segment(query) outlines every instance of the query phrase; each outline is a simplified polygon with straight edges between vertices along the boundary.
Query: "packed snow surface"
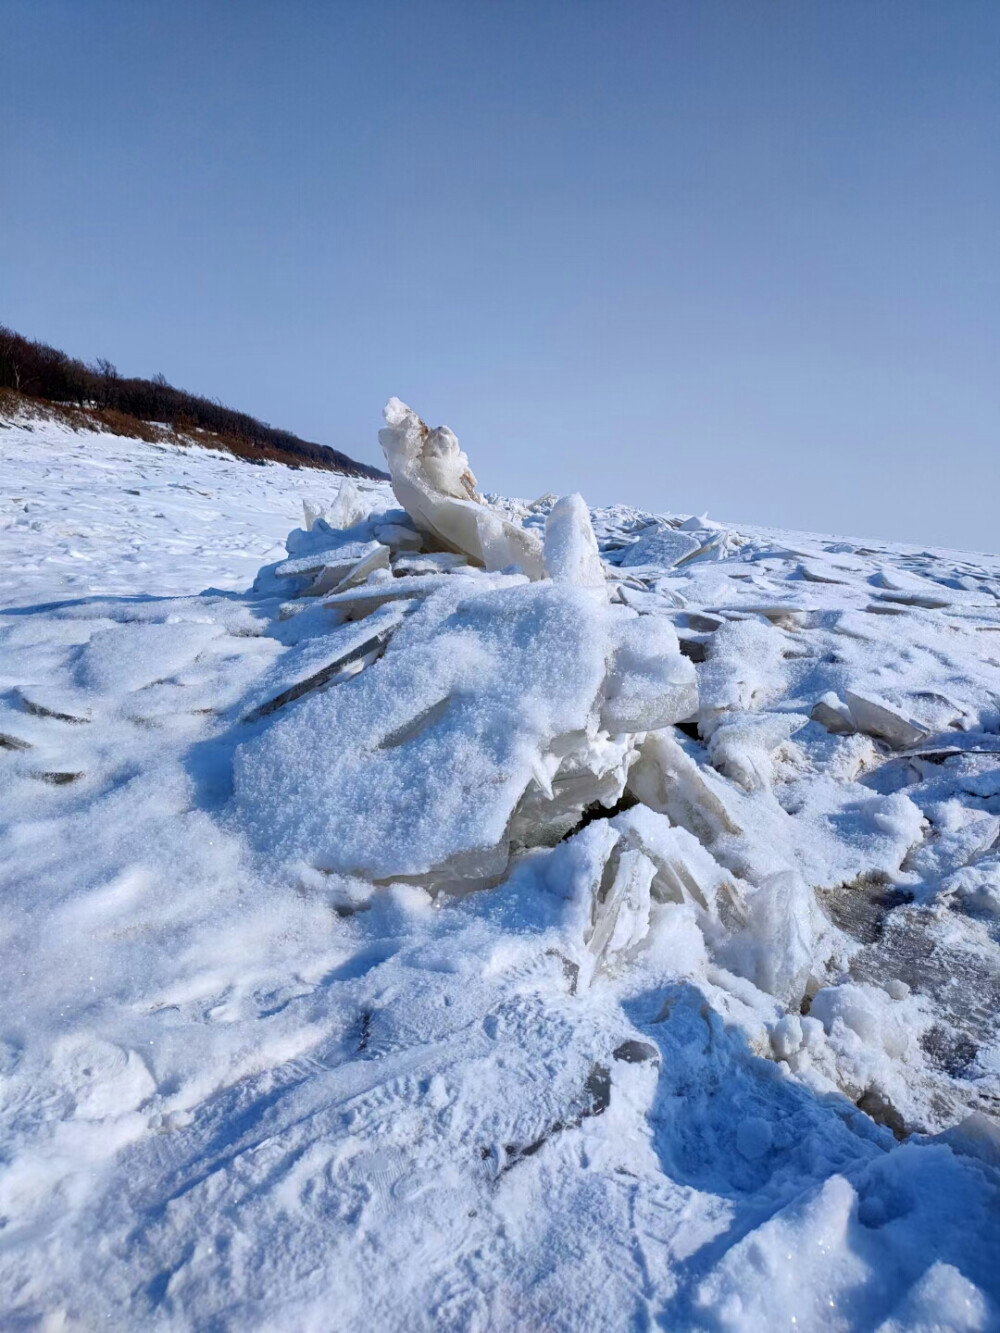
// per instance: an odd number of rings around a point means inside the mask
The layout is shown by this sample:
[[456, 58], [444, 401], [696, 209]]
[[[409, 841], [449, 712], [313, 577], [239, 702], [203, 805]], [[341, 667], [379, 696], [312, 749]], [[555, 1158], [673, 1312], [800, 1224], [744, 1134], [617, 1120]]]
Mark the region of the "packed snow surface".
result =
[[0, 1327], [16, 1329], [411, 1330], [982, 1330], [1000, 1327], [1000, 559], [757, 529], [547, 496], [533, 504], [482, 498], [456, 438], [392, 400], [382, 438], [396, 487], [68, 429], [47, 421], [0, 426], [3, 520], [0, 530], [0, 978]]

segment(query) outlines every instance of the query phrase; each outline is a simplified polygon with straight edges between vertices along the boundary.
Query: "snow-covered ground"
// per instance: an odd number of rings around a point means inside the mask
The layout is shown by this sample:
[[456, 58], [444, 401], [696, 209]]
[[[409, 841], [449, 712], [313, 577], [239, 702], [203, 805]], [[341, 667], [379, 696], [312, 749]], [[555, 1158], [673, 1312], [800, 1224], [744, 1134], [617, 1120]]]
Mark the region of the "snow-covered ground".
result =
[[[984, 1329], [1000, 1327], [1000, 559], [712, 524], [609, 507], [593, 514], [607, 590], [595, 583], [572, 504], [549, 519], [548, 580], [478, 570], [421, 546], [387, 485], [363, 483], [354, 527], [302, 526], [302, 499], [334, 507], [339, 478], [37, 423], [0, 427], [0, 773], [0, 1327], [16, 1329], [533, 1330]], [[552, 504], [497, 506], [540, 537]]]

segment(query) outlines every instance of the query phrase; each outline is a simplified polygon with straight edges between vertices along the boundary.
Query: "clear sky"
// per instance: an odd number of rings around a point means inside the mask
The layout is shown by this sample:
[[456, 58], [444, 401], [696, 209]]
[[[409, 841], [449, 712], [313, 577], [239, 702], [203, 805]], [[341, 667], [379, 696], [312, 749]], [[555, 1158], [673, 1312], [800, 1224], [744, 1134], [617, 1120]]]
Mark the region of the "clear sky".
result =
[[458, 433], [484, 488], [532, 498], [548, 489], [736, 520], [997, 551], [1000, 540], [1000, 11], [998, 0], [603, 0], [495, 2], [228, 0], [0, 0], [0, 321], [87, 359], [107, 355], [124, 373], [155, 374], [375, 463], [381, 406], [391, 393]]

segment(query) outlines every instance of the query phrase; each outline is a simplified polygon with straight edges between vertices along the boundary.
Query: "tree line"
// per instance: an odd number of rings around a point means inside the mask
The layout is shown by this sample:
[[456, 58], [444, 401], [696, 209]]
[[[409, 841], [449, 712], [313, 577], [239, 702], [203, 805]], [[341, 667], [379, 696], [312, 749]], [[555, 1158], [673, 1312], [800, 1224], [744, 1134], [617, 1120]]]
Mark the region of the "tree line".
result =
[[100, 357], [92, 366], [48, 345], [24, 337], [0, 325], [0, 388], [52, 403], [72, 406], [97, 416], [119, 414], [145, 422], [165, 424], [184, 434], [200, 430], [216, 437], [219, 444], [242, 457], [318, 467], [358, 476], [384, 477], [381, 471], [357, 462], [338, 450], [302, 439], [214, 401], [173, 387], [161, 374], [148, 379], [121, 376], [111, 362]]

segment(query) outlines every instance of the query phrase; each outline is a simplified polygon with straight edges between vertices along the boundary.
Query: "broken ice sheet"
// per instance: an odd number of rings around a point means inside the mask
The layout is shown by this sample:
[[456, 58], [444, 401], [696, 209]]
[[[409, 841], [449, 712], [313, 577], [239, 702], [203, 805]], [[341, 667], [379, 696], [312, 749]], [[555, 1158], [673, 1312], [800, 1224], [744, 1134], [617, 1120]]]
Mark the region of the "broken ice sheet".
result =
[[845, 691], [846, 701], [852, 718], [858, 730], [882, 739], [895, 748], [901, 749], [917, 744], [928, 735], [928, 730], [907, 719], [894, 709], [885, 704], [850, 691]]
[[369, 655], [379, 653], [405, 615], [406, 602], [394, 601], [380, 607], [362, 621], [350, 622], [327, 633], [307, 638], [287, 649], [241, 700], [239, 712], [245, 721], [256, 721], [315, 689], [321, 689], [342, 669], [360, 665]]
[[668, 527], [657, 527], [654, 531], [641, 536], [638, 541], [626, 549], [619, 562], [622, 568], [648, 565], [660, 568], [669, 568], [694, 555], [702, 546], [702, 540], [693, 534]]
[[436, 882], [481, 882], [504, 872], [511, 837], [520, 845], [549, 841], [571, 828], [584, 808], [597, 800], [612, 806], [624, 789], [632, 744], [610, 736], [668, 724], [691, 712], [697, 702], [692, 664], [678, 654], [673, 626], [664, 621], [648, 639], [636, 634], [639, 618], [575, 585], [507, 583], [477, 592], [478, 580], [450, 575], [399, 630], [382, 658], [357, 678], [301, 703], [294, 713], [236, 752], [236, 803], [260, 844], [329, 869], [380, 879], [434, 877]]
[[[539, 759], [560, 735], [597, 728], [594, 712], [611, 647], [609, 613], [582, 590], [544, 585], [525, 585], [468, 593], [439, 620], [436, 606], [417, 610], [392, 641], [384, 657], [358, 677], [325, 694], [302, 701], [294, 713], [236, 751], [235, 792], [241, 818], [262, 845], [330, 869], [382, 879], [439, 874], [464, 879], [500, 874], [507, 861], [508, 825], [516, 804], [538, 767]], [[453, 576], [444, 592], [457, 599]]]
[[749, 791], [771, 787], [774, 775], [773, 753], [809, 720], [804, 715], [792, 713], [769, 713], [761, 714], [727, 713], [712, 735], [708, 749], [713, 766]]
[[362, 581], [372, 570], [389, 567], [390, 548], [377, 541], [367, 542], [348, 542], [334, 548], [302, 556], [282, 562], [273, 571], [275, 578], [300, 580], [298, 589], [301, 594], [316, 595], [331, 591], [340, 586]]

